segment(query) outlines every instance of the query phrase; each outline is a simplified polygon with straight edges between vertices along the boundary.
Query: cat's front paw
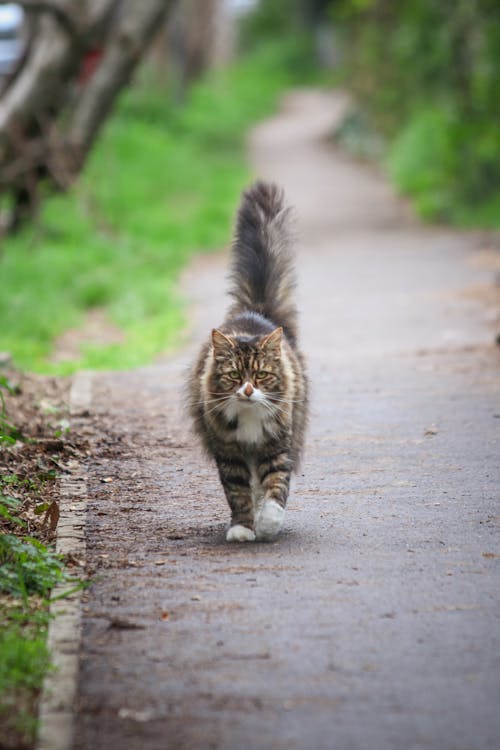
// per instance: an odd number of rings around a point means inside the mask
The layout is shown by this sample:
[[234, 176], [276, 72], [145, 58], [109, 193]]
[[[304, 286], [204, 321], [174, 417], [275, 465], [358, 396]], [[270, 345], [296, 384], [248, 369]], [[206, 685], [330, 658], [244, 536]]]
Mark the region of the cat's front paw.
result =
[[236, 524], [228, 529], [226, 536], [226, 541], [231, 542], [246, 542], [255, 541], [255, 534], [253, 530], [240, 524]]
[[283, 522], [285, 510], [275, 500], [266, 500], [256, 518], [255, 523], [255, 531], [257, 540], [262, 541], [271, 541], [275, 539], [281, 528]]

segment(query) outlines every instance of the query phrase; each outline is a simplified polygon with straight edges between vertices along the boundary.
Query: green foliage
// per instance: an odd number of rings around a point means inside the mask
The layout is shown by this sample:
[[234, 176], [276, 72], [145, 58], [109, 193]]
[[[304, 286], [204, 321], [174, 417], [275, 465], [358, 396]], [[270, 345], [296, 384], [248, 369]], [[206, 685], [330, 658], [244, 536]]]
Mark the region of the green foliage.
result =
[[45, 674], [50, 667], [50, 657], [46, 642], [48, 615], [45, 610], [40, 610], [37, 599], [19, 606], [6, 606], [2, 614], [2, 620], [0, 624], [0, 745], [10, 747], [21, 746], [13, 742], [22, 743], [23, 747], [31, 745], [35, 737], [37, 724], [35, 698], [42, 685]]
[[[7, 737], [9, 748], [15, 739], [31, 746], [36, 730], [36, 696], [42, 685], [44, 676], [50, 665], [50, 657], [46, 644], [46, 635], [49, 618], [48, 607], [48, 596], [56, 583], [68, 582], [68, 588], [63, 596], [84, 585], [68, 573], [61, 556], [34, 538], [5, 533], [0, 536], [0, 746], [4, 746]], [[0, 496], [0, 522], [14, 526], [25, 526], [24, 521], [16, 515], [21, 509], [21, 501], [1, 491]], [[0, 477], [0, 489], [18, 486], [20, 479], [15, 475]]]
[[[254, 10], [243, 18], [239, 30], [240, 43], [244, 49], [251, 52], [258, 48], [260, 60], [264, 61], [266, 53], [274, 57], [274, 64], [268, 69], [276, 71], [281, 69], [284, 79], [293, 84], [301, 83], [320, 82], [321, 74], [319, 69], [312, 25], [323, 2], [310, 3], [309, 0], [266, 0], [257, 4]], [[273, 64], [273, 60], [269, 59], [264, 62]]]
[[16, 391], [16, 387], [9, 381], [7, 377], [0, 375], [0, 447], [2, 444], [13, 444], [20, 437], [20, 433], [16, 426], [12, 424], [8, 417], [6, 408], [5, 397], [5, 393], [14, 394]]
[[500, 5], [492, 0], [460, 0], [455, 3], [441, 3], [434, 0], [408, 0], [403, 3], [393, 3], [388, 0], [343, 0], [332, 4], [332, 14], [344, 48], [345, 64], [344, 79], [353, 90], [361, 108], [369, 112], [370, 118], [388, 142], [388, 161], [390, 173], [400, 189], [413, 197], [423, 216], [469, 223], [476, 214], [478, 223], [500, 226], [500, 216], [496, 210], [500, 200]]
[[257, 45], [284, 37], [288, 38], [299, 33], [303, 36], [301, 10], [303, 3], [299, 0], [266, 0], [266, 2], [259, 2], [253, 10], [243, 19], [240, 25], [240, 35], [244, 48], [252, 49]]
[[[65, 571], [62, 559], [49, 548], [30, 537], [19, 537], [12, 534], [1, 534], [0, 539], [0, 718], [0, 746], [6, 737], [15, 737], [29, 745], [33, 739], [36, 728], [36, 710], [34, 701], [50, 663], [49, 654], [46, 644], [46, 633], [49, 616], [47, 610], [47, 598], [53, 586], [59, 581], [70, 580]], [[0, 521], [13, 525], [25, 526], [25, 522], [16, 515], [20, 511], [21, 501], [2, 492], [0, 496]], [[17, 476], [1, 477], [3, 487], [16, 484]]]
[[[127, 368], [146, 363], [178, 342], [183, 328], [182, 303], [175, 289], [179, 271], [193, 252], [222, 248], [230, 238], [233, 215], [241, 190], [251, 178], [245, 160], [245, 135], [250, 125], [271, 112], [282, 89], [299, 80], [290, 60], [301, 58], [300, 43], [288, 40], [267, 44], [232, 68], [214, 73], [194, 85], [182, 107], [176, 108], [154, 74], [145, 68], [137, 85], [124, 93], [94, 152], [82, 178], [71, 194], [52, 197], [45, 202], [39, 224], [5, 241], [0, 262], [2, 289], [0, 300], [0, 349], [10, 351], [19, 367], [46, 372], [67, 373], [79, 368]], [[84, 326], [87, 314], [98, 308], [102, 313], [112, 334], [101, 343], [81, 343], [79, 357], [63, 362], [50, 360], [54, 342], [66, 329]]]
[[34, 638], [32, 632], [28, 633], [19, 623], [14, 623], [12, 627], [0, 629], [0, 697], [9, 688], [11, 689], [13, 684], [18, 688], [40, 688], [49, 663], [48, 652], [45, 643], [45, 627], [40, 634], [38, 627]]
[[[24, 521], [16, 515], [16, 511], [19, 511], [23, 501], [9, 495], [0, 492], [0, 521], [2, 520], [18, 526], [26, 526], [26, 522]], [[0, 579], [2, 574], [0, 571]]]
[[440, 217], [445, 218], [449, 213], [449, 187], [458, 167], [458, 155], [455, 145], [456, 124], [440, 109], [422, 109], [410, 119], [407, 125], [394, 140], [388, 159], [389, 174], [402, 191], [415, 196], [417, 209], [426, 218]]
[[[33, 505], [47, 479], [53, 478], [53, 472], [38, 461], [39, 471], [32, 477], [22, 477], [14, 473], [0, 476], [0, 602], [0, 747], [32, 746], [36, 728], [36, 698], [46, 672], [50, 666], [49, 655], [46, 645], [46, 633], [49, 620], [48, 597], [56, 583], [65, 582], [65, 589], [60, 596], [65, 597], [84, 585], [65, 568], [63, 558], [52, 549], [32, 537], [24, 536], [27, 524], [22, 516], [30, 517], [26, 511], [26, 492], [31, 500], [31, 510], [38, 514], [50, 511], [52, 505], [47, 502]], [[13, 495], [24, 494], [24, 501]], [[10, 533], [2, 533], [5, 528]]]
[[35, 594], [46, 597], [57, 583], [65, 578], [64, 563], [61, 556], [35, 539], [30, 537], [20, 538], [10, 534], [2, 534], [0, 538], [0, 591], [25, 599], [29, 596]]

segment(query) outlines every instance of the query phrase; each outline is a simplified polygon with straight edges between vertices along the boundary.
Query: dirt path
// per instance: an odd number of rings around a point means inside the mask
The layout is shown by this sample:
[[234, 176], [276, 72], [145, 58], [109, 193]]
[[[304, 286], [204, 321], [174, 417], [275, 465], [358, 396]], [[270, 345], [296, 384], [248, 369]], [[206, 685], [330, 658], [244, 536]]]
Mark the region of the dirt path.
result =
[[255, 173], [282, 183], [299, 216], [299, 268], [303, 339], [313, 386], [313, 413], [304, 472], [295, 480], [282, 536], [274, 544], [228, 545], [223, 540], [228, 513], [213, 469], [203, 462], [188, 433], [179, 403], [185, 365], [206, 329], [220, 322], [224, 308], [224, 258], [199, 260], [185, 275], [184, 284], [193, 301], [193, 337], [185, 351], [161, 365], [136, 372], [98, 376], [94, 382], [93, 411], [102, 436], [90, 465], [87, 549], [96, 581], [86, 596], [75, 747], [79, 750], [341, 750], [388, 749], [483, 750], [497, 748], [500, 735], [499, 590], [500, 405], [493, 280], [498, 254], [479, 236], [418, 226], [376, 173], [353, 163], [322, 142], [344, 105], [341, 98], [313, 92], [298, 92], [287, 99], [281, 115], [257, 128], [250, 144]]

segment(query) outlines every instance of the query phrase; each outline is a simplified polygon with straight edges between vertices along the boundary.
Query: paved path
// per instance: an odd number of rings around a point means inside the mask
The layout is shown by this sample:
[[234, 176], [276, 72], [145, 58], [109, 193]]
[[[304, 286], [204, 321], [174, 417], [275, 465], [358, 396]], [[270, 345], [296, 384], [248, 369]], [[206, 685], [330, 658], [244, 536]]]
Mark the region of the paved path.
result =
[[499, 573], [500, 409], [494, 278], [498, 255], [483, 236], [420, 226], [375, 172], [354, 163], [328, 146], [325, 137], [345, 104], [340, 96], [298, 91], [286, 100], [282, 113], [255, 130], [250, 147], [256, 174], [282, 183], [298, 214], [298, 261], [303, 342], [312, 381], [312, 419], [303, 474], [295, 480], [282, 536], [274, 544], [226, 545], [223, 534], [228, 515], [214, 470], [202, 460], [188, 433], [179, 403], [184, 369], [200, 339], [223, 317], [225, 258], [201, 259], [186, 272], [183, 284], [193, 303], [191, 344], [179, 355], [152, 369], [96, 377], [92, 407], [101, 434], [90, 467], [90, 503], [87, 528], [89, 564], [98, 577], [86, 597], [75, 748], [79, 750], [414, 750], [492, 750], [500, 745]]

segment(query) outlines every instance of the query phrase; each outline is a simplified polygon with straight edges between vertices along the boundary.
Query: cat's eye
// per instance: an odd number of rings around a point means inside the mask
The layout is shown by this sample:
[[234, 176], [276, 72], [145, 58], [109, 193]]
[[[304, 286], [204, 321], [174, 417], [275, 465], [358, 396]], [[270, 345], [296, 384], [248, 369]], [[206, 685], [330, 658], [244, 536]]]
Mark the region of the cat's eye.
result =
[[236, 370], [232, 370], [227, 373], [229, 377], [233, 380], [240, 380], [240, 373]]
[[266, 379], [270, 379], [268, 378], [273, 377], [272, 373], [270, 373], [266, 371], [258, 371], [256, 375], [256, 378], [260, 380]]

